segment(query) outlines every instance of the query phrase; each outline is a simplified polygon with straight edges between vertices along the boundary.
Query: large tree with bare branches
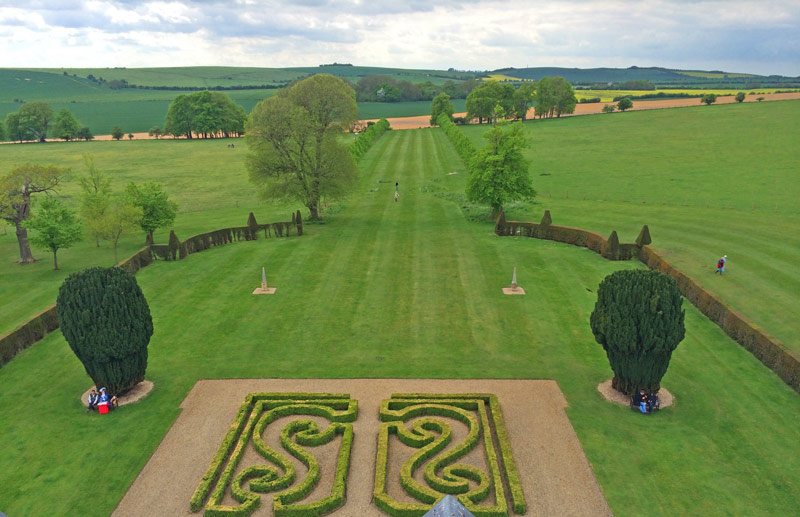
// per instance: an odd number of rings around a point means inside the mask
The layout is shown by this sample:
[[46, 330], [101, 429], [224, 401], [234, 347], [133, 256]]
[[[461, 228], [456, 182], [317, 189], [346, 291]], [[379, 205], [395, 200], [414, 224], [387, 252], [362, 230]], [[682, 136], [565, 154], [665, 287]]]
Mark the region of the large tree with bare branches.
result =
[[25, 164], [14, 168], [10, 173], [0, 179], [0, 218], [15, 226], [19, 247], [20, 257], [19, 262], [24, 265], [35, 261], [31, 251], [27, 230], [23, 224], [31, 215], [31, 197], [35, 194], [53, 191], [68, 170], [51, 165]]

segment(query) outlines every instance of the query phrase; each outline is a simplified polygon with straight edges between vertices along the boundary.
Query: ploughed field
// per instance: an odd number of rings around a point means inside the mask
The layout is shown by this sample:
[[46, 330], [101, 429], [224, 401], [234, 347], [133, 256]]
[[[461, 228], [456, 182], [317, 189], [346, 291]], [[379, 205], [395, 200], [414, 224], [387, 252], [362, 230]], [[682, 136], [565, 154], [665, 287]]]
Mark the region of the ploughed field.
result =
[[[0, 368], [0, 437], [5, 445], [0, 460], [0, 509], [10, 515], [66, 514], [105, 515], [112, 511], [175, 420], [182, 400], [197, 380], [220, 378], [507, 378], [556, 379], [569, 404], [568, 414], [612, 510], [618, 514], [791, 514], [800, 504], [800, 431], [796, 424], [800, 397], [687, 303], [687, 336], [676, 352], [663, 384], [677, 397], [677, 405], [649, 418], [605, 402], [595, 387], [611, 375], [603, 350], [593, 340], [588, 322], [601, 278], [617, 269], [643, 267], [635, 262], [610, 262], [585, 249], [535, 239], [495, 237], [491, 224], [470, 222], [459, 207], [467, 172], [439, 129], [387, 132], [363, 159], [361, 181], [348, 201], [331, 206], [327, 225], [307, 225], [304, 237], [241, 242], [191, 255], [185, 261], [156, 263], [136, 275], [150, 304], [155, 326], [147, 376], [157, 387], [146, 400], [103, 418], [86, 415], [76, 400], [91, 382], [58, 331]], [[544, 208], [552, 209], [555, 224], [579, 224], [605, 234], [617, 228], [623, 241], [631, 241], [643, 222], [650, 225], [655, 245], [679, 266], [737, 304], [739, 288], [774, 308], [776, 322], [789, 327], [790, 305], [774, 295], [799, 296], [791, 284], [798, 256], [796, 217], [787, 212], [798, 179], [791, 176], [792, 151], [787, 143], [800, 103], [773, 103], [783, 109], [764, 104], [589, 117], [531, 123], [533, 174], [541, 196], [534, 205], [513, 207], [508, 217], [538, 220]], [[79, 165], [81, 152], [94, 153], [98, 166], [112, 173], [118, 191], [128, 180], [158, 179], [183, 207], [175, 230], [182, 236], [222, 226], [242, 225], [253, 208], [260, 222], [284, 220], [293, 206], [259, 206], [243, 172], [244, 142], [229, 150], [224, 142], [151, 141], [17, 146], [0, 154], [1, 168], [29, 160]], [[15, 243], [12, 232], [0, 237], [2, 313], [18, 320], [51, 301], [64, 274], [52, 273], [45, 253], [34, 267], [13, 265]], [[86, 243], [59, 256], [67, 268], [110, 262], [110, 250]], [[787, 264], [783, 283], [747, 263], [747, 255], [762, 257], [768, 252]], [[769, 167], [771, 190], [751, 187], [744, 149], [749, 145], [763, 171]], [[271, 297], [252, 297], [262, 264], [279, 293]], [[526, 297], [504, 297], [500, 292], [515, 266]], [[730, 255], [729, 274], [721, 279], [706, 271], [721, 252]], [[65, 183], [64, 193], [75, 195], [78, 182]], [[400, 202], [393, 202], [394, 182], [400, 181]], [[752, 240], [754, 246], [737, 248], [738, 239]], [[764, 325], [774, 335], [792, 330]], [[689, 267], [693, 256], [703, 259], [695, 271]], [[140, 237], [125, 242], [128, 251], [135, 249]], [[673, 178], [694, 188], [669, 186]], [[760, 313], [739, 309], [756, 321]], [[765, 283], [777, 291], [768, 298]], [[626, 158], [639, 166], [625, 169]], [[617, 139], [629, 145], [614, 148]]]

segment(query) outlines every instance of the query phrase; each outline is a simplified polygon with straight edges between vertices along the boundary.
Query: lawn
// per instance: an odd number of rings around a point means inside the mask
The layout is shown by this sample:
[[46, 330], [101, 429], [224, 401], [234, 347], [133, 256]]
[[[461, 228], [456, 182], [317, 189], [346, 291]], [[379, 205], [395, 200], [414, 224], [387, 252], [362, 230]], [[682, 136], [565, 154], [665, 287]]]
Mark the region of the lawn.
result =
[[[509, 211], [508, 218], [538, 221], [544, 209], [551, 209], [554, 223], [588, 228], [607, 236], [615, 228], [623, 242], [632, 242], [645, 222], [650, 228], [654, 245], [669, 261], [796, 352], [800, 354], [800, 321], [787, 316], [787, 308], [800, 306], [800, 216], [798, 210], [800, 183], [797, 166], [800, 161], [800, 147], [795, 143], [800, 101], [768, 102], [589, 116], [526, 123], [534, 184], [539, 194], [534, 205]], [[713, 274], [713, 264], [722, 254], [728, 254], [728, 273], [723, 278]], [[471, 126], [464, 129], [476, 144], [481, 144], [483, 128]]]
[[[556, 378], [569, 403], [568, 414], [614, 512], [621, 515], [740, 514], [789, 515], [800, 505], [800, 430], [797, 426], [800, 397], [687, 303], [687, 336], [676, 352], [664, 383], [678, 398], [678, 405], [649, 419], [603, 401], [594, 388], [611, 374], [604, 353], [592, 338], [588, 320], [601, 278], [617, 269], [642, 267], [634, 262], [608, 262], [587, 250], [535, 239], [495, 237], [490, 224], [469, 222], [454, 201], [464, 189], [465, 169], [438, 129], [386, 133], [361, 163], [362, 177], [354, 194], [322, 225], [307, 225], [304, 237], [243, 242], [193, 255], [181, 262], [157, 262], [136, 276], [150, 304], [155, 325], [147, 376], [157, 384], [152, 396], [105, 419], [85, 415], [76, 398], [91, 383], [57, 331], [0, 369], [0, 439], [6, 445], [0, 459], [0, 509], [10, 515], [72, 514], [105, 515], [111, 512], [178, 414], [180, 402], [197, 379], [263, 377]], [[282, 214], [288, 207], [261, 207], [247, 188], [239, 149], [228, 154], [223, 142], [112, 142], [89, 144], [101, 166], [114, 169], [115, 182], [146, 177], [162, 179], [183, 204], [198, 196], [211, 210], [180, 213], [178, 234], [242, 221], [253, 208], [260, 219]], [[558, 198], [553, 192], [566, 187], [541, 187], [542, 203], [519, 213], [520, 218], [536, 216], [553, 201], [555, 223], [585, 221], [604, 234], [615, 226], [629, 241], [642, 222], [649, 222], [658, 248], [671, 221], [659, 227], [655, 212], [600, 211], [607, 206], [628, 206], [625, 202]], [[565, 142], [583, 142], [588, 153], [604, 134], [619, 136], [625, 123], [603, 129], [563, 128], [582, 120], [627, 121], [632, 113], [609, 117], [587, 117], [531, 124], [535, 154], [549, 156], [549, 166], [534, 171], [573, 170], [579, 151], [559, 151]], [[279, 290], [275, 297], [251, 297], [262, 264]], [[19, 146], [38, 158], [56, 159], [69, 145]], [[502, 297], [499, 288], [508, 283], [514, 266], [527, 297]], [[21, 270], [8, 261], [1, 268], [3, 286]], [[675, 119], [651, 118], [651, 124], [667, 135]], [[684, 212], [711, 210], [702, 196], [694, 205], [675, 207]], [[718, 197], [735, 196], [736, 182], [722, 184]], [[87, 263], [90, 250], [77, 251], [71, 262]], [[393, 182], [400, 181], [401, 202], [392, 202]], [[738, 112], [745, 125], [753, 126], [754, 112]], [[733, 251], [730, 281], [740, 276]], [[629, 189], [630, 178], [611, 176]], [[713, 117], [705, 123], [713, 129], [721, 122]], [[79, 152], [64, 163], [78, 165]], [[688, 200], [702, 190], [686, 189]], [[8, 236], [1, 239], [7, 257]], [[565, 185], [582, 182], [564, 177]]]

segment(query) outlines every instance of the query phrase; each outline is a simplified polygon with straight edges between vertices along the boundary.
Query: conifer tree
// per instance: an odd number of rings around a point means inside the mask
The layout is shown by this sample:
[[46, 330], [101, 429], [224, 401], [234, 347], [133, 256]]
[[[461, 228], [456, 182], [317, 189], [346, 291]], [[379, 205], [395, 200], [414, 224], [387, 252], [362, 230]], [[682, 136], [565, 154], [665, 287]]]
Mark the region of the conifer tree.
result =
[[611, 274], [601, 282], [595, 307], [590, 319], [591, 328], [596, 340], [605, 350], [614, 374], [612, 385], [618, 391], [630, 395], [639, 389], [656, 392], [660, 387], [660, 382], [667, 370], [672, 353], [685, 336], [684, 312], [681, 308], [682, 299], [675, 280], [661, 272], [650, 270], [623, 270]]
[[87, 373], [98, 387], [105, 386], [111, 394], [119, 395], [129, 390], [144, 379], [148, 356], [147, 347], [153, 331], [153, 326], [148, 304], [133, 275], [119, 268], [108, 268], [94, 267], [70, 275], [61, 286], [57, 300], [59, 326], [70, 347], [84, 366]]

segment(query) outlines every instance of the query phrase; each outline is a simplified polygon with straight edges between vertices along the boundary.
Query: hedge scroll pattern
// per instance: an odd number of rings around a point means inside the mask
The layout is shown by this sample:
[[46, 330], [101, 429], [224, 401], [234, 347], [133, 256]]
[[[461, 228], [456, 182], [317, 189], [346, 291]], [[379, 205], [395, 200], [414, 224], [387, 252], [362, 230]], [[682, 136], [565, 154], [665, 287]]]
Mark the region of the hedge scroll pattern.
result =
[[[203, 477], [190, 502], [191, 511], [196, 512], [204, 508], [205, 516], [247, 516], [260, 507], [262, 495], [273, 494], [273, 512], [276, 517], [318, 516], [328, 513], [344, 504], [353, 433], [353, 425], [358, 413], [357, 402], [345, 394], [291, 393], [254, 393], [248, 395], [232, 424], [209, 468]], [[331, 493], [321, 499], [307, 500], [323, 474], [313, 448], [339, 440], [339, 447]], [[267, 427], [287, 417], [280, 432], [280, 451], [265, 441], [264, 434]], [[243, 455], [249, 446], [266, 462], [250, 465], [241, 465]], [[287, 453], [301, 462], [306, 468], [305, 476], [301, 478]], [[330, 424], [322, 428], [308, 416], [325, 418]], [[230, 495], [237, 505], [225, 504], [226, 495]]]
[[[475, 517], [496, 517], [526, 513], [526, 504], [497, 398], [490, 394], [394, 394], [392, 398], [384, 401], [381, 405], [373, 500], [380, 509], [394, 517], [422, 516], [444, 495], [455, 495]], [[392, 479], [392, 454], [402, 454], [409, 449], [415, 450], [408, 458], [403, 456], [398, 479]], [[456, 442], [453, 435], [456, 426], [466, 427], [466, 436]], [[404, 492], [404, 500], [398, 500], [389, 493], [399, 491]], [[398, 482], [400, 489], [391, 490], [389, 484]]]

